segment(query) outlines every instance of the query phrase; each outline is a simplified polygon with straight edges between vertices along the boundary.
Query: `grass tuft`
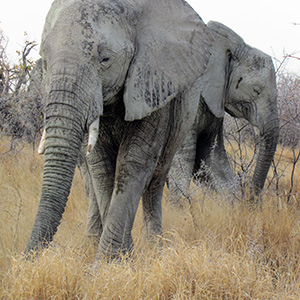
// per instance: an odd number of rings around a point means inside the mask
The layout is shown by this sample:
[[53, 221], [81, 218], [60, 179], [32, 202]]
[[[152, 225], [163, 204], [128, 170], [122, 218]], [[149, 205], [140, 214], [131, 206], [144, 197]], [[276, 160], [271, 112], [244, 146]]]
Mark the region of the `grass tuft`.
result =
[[[282, 180], [279, 193], [270, 189], [264, 196], [262, 209], [250, 210], [238, 203], [233, 204], [214, 193], [199, 188], [193, 192], [193, 209], [192, 213], [188, 204], [180, 210], [169, 207], [167, 200], [168, 190], [165, 190], [163, 202], [163, 236], [157, 239], [157, 244], [149, 245], [142, 236], [142, 211], [139, 207], [133, 230], [135, 249], [134, 258], [124, 257], [120, 261], [108, 263], [105, 259], [100, 260], [93, 266], [96, 249], [84, 235], [87, 204], [80, 174], [76, 171], [71, 193], [64, 216], [53, 244], [32, 260], [25, 259], [22, 254], [32, 228], [38, 204], [42, 177], [43, 157], [39, 157], [29, 146], [16, 156], [10, 155], [1, 156], [0, 169], [0, 299], [29, 299], [33, 300], [66, 299], [155, 299], [159, 300], [168, 299], [185, 300], [196, 299], [300, 299], [300, 223], [298, 203], [297, 180], [295, 185], [292, 204], [286, 205], [285, 196], [289, 188], [289, 176]], [[8, 142], [1, 140], [0, 153], [5, 153]], [[300, 171], [296, 169], [296, 178]]]

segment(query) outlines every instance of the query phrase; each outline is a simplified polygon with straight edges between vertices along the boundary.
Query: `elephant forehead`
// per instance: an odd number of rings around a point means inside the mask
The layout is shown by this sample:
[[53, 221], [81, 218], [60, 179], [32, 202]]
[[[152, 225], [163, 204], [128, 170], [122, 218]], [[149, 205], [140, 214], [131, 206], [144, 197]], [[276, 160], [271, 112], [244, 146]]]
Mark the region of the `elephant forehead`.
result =
[[133, 50], [133, 41], [128, 37], [127, 32], [122, 26], [115, 21], [114, 20], [110, 20], [106, 18], [101, 22], [101, 26], [96, 26], [98, 27], [94, 29], [98, 32], [96, 34], [97, 38], [96, 40], [99, 46], [98, 50], [107, 48], [117, 53], [123, 49], [127, 49], [128, 51]]
[[240, 86], [246, 85], [249, 86], [254, 85], [263, 86], [267, 85], [269, 88], [275, 84], [275, 72], [272, 60], [269, 56], [258, 50], [254, 48], [250, 48], [247, 52], [247, 55], [240, 56], [240, 57], [233, 65], [231, 78], [234, 84]]
[[274, 69], [271, 57], [263, 52], [255, 48], [250, 48], [245, 59], [245, 66], [249, 68], [251, 70], [261, 72], [273, 72]]
[[46, 26], [49, 30], [54, 25], [59, 18], [63, 19], [65, 24], [73, 20], [84, 25], [86, 22], [91, 23], [99, 23], [103, 17], [108, 17], [112, 20], [114, 20], [121, 24], [126, 26], [127, 22], [131, 25], [136, 25], [136, 20], [140, 13], [140, 9], [137, 9], [131, 2], [133, 1], [114, 1], [92, 0], [56, 0], [53, 4], [47, 16], [46, 21]]
[[133, 27], [128, 23], [125, 22], [125, 18], [120, 17], [120, 14], [125, 13], [122, 5], [115, 7], [103, 1], [98, 2], [94, 1], [76, 1], [66, 0], [64, 1], [56, 1], [56, 5], [52, 7], [47, 17], [42, 39], [42, 45], [41, 49], [45, 49], [53, 47], [61, 47], [65, 46], [69, 47], [82, 45], [84, 52], [91, 53], [98, 50], [97, 48], [99, 44], [104, 44], [113, 51], [118, 52], [123, 49], [132, 50]]
[[[50, 49], [59, 45], [62, 46], [69, 43], [73, 40], [73, 33], [78, 31], [80, 23], [76, 22], [75, 23], [76, 17], [79, 19], [79, 15], [78, 10], [75, 6], [71, 5], [67, 5], [70, 1], [64, 1], [63, 5], [57, 6], [53, 5], [47, 16], [42, 37], [42, 41], [41, 48], [42, 52], [46, 51]], [[77, 40], [82, 35], [77, 35]], [[55, 45], [57, 41], [58, 45]]]

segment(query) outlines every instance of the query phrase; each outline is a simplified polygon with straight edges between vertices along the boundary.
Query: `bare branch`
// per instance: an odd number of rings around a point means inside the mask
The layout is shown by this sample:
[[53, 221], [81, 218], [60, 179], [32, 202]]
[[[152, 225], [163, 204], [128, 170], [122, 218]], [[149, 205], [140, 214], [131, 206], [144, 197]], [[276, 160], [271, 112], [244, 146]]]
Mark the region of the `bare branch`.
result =
[[299, 149], [297, 156], [294, 149], [293, 150], [293, 162], [291, 174], [290, 183], [290, 189], [288, 195], [287, 202], [289, 203], [290, 201], [294, 186], [294, 179], [296, 166], [300, 158], [300, 151]]
[[[19, 93], [22, 85], [26, 82], [26, 78], [29, 74], [29, 70], [31, 69], [32, 65], [28, 61], [28, 57], [31, 51], [37, 44], [34, 42], [26, 42], [25, 46], [22, 52], [22, 59], [20, 67], [20, 74], [15, 88], [15, 92], [18, 93]], [[30, 69], [29, 67], [30, 65]]]
[[295, 59], [300, 60], [300, 57], [299, 57], [292, 55], [286, 55], [285, 59], [286, 58], [291, 58]]

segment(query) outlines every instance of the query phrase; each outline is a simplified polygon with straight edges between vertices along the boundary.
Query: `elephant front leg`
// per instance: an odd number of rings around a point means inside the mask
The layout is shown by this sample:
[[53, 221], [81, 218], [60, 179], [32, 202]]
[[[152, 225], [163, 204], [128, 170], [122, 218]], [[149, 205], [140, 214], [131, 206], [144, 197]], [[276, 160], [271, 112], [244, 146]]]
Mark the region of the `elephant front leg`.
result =
[[132, 252], [133, 247], [133, 242], [131, 234], [132, 229], [136, 213], [140, 199], [146, 186], [149, 184], [155, 163], [145, 165], [141, 165], [135, 162], [131, 162], [125, 159], [122, 163], [121, 169], [116, 177], [115, 185], [108, 213], [102, 235], [101, 236], [99, 246], [98, 255], [103, 254], [111, 258], [117, 258], [122, 253]]
[[99, 141], [95, 146], [94, 150], [87, 157], [87, 162], [91, 185], [91, 190], [89, 200], [89, 204], [87, 218], [86, 234], [89, 236], [97, 236], [98, 242], [103, 231], [103, 227], [105, 223], [113, 191], [115, 173], [116, 155], [116, 151], [108, 150]]
[[208, 167], [210, 171], [210, 180], [213, 187], [219, 192], [224, 191], [228, 191], [231, 195], [234, 190], [234, 175], [231, 168], [225, 149], [224, 143], [223, 128], [223, 120], [218, 126], [218, 131], [215, 137], [214, 142], [211, 142], [212, 145], [208, 155], [202, 158]]
[[117, 257], [122, 253], [130, 252], [133, 247], [133, 242], [131, 232], [139, 202], [144, 192], [150, 183], [160, 154], [164, 138], [165, 127], [159, 124], [166, 121], [159, 116], [159, 114], [155, 114], [145, 120], [131, 123], [128, 127], [126, 136], [120, 146], [116, 167], [116, 173], [113, 193], [107, 217], [99, 245], [99, 255], [104, 254], [112, 258]]
[[98, 245], [103, 230], [103, 225], [105, 221], [110, 203], [113, 190], [115, 172], [116, 156], [116, 152], [111, 147], [108, 151], [99, 140], [97, 143], [93, 151], [86, 157], [87, 139], [85, 138], [79, 157], [78, 164], [80, 170], [85, 183], [86, 193], [89, 200], [88, 212], [87, 213], [86, 236], [95, 238]]
[[94, 239], [95, 239], [95, 243], [99, 243], [100, 237], [103, 230], [102, 222], [101, 220], [101, 216], [95, 194], [93, 192], [93, 195], [89, 197], [89, 204], [87, 214], [87, 219], [85, 235]]
[[89, 205], [87, 215], [87, 221], [85, 235], [88, 237], [95, 238], [99, 243], [100, 236], [102, 232], [102, 223], [98, 205], [90, 172], [86, 156], [86, 145], [87, 137], [85, 137], [81, 150], [79, 154], [77, 164], [81, 174], [81, 176], [84, 182], [86, 195], [89, 202]]

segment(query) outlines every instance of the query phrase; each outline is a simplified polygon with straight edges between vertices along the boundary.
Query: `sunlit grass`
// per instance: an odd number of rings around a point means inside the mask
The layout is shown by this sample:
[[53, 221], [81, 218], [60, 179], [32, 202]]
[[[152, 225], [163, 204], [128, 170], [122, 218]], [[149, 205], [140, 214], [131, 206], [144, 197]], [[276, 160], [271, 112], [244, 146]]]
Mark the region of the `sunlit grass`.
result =
[[[298, 178], [295, 182], [294, 201], [290, 205], [286, 204], [286, 194], [289, 188], [290, 166], [286, 167], [281, 181], [280, 192], [270, 191], [264, 195], [263, 209], [251, 210], [238, 203], [234, 204], [211, 191], [198, 189], [193, 194], [193, 209], [192, 213], [188, 204], [180, 210], [169, 208], [166, 188], [163, 201], [163, 236], [158, 239], [156, 245], [150, 245], [144, 241], [142, 234], [142, 221], [141, 208], [138, 212], [133, 231], [135, 249], [134, 258], [124, 257], [121, 261], [109, 263], [105, 260], [99, 260], [97, 268], [92, 268], [96, 250], [90, 241], [84, 235], [87, 204], [80, 174], [76, 172], [69, 201], [61, 224], [52, 247], [44, 251], [34, 260], [26, 260], [22, 255], [32, 227], [37, 209], [42, 179], [42, 171], [43, 157], [40, 157], [29, 146], [16, 156], [11, 154], [0, 157], [0, 299], [138, 299], [300, 299], [300, 221], [299, 212], [295, 202], [299, 201], [298, 188]], [[1, 139], [0, 154], [6, 151], [7, 141]], [[292, 153], [285, 151], [285, 157], [292, 159]], [[296, 169], [296, 179], [300, 174], [300, 170]]]

